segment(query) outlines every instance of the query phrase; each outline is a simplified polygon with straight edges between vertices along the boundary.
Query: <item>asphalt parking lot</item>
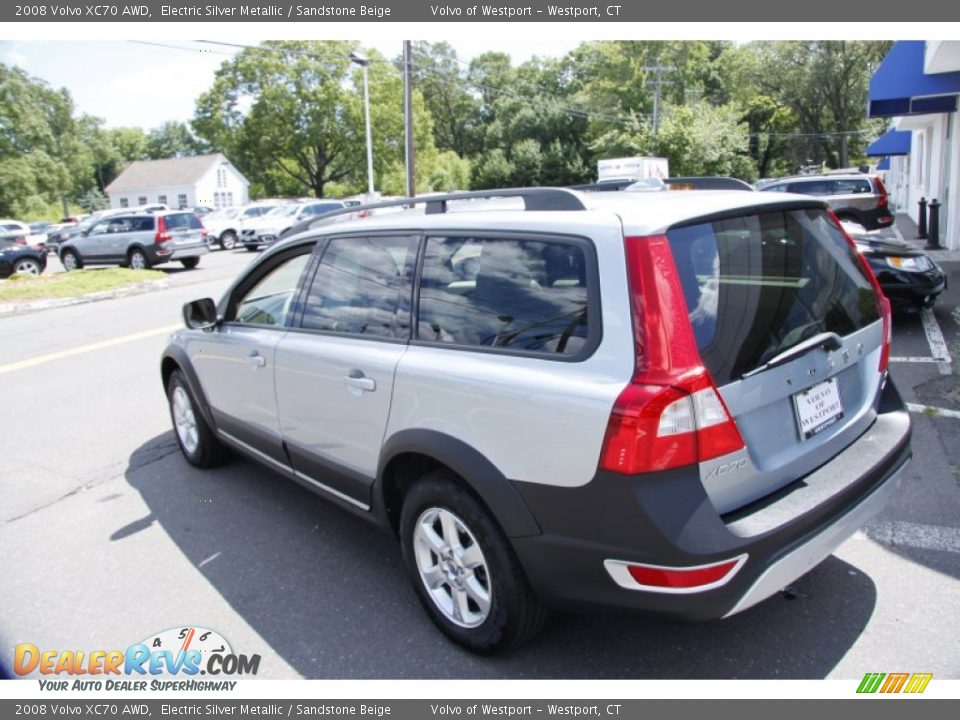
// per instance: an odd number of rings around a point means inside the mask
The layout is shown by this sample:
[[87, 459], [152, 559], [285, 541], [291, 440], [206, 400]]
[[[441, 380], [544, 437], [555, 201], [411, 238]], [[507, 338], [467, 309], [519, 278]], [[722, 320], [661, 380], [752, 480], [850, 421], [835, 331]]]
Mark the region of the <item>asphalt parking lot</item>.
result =
[[11, 674], [10, 648], [25, 641], [47, 648], [120, 649], [167, 629], [191, 624], [217, 630], [239, 652], [261, 654], [260, 678], [858, 678], [871, 671], [933, 672], [935, 677], [960, 678], [960, 627], [955, 620], [960, 594], [960, 444], [960, 264], [947, 264], [951, 286], [931, 313], [895, 318], [892, 375], [914, 414], [914, 456], [898, 495], [882, 515], [786, 592], [726, 621], [692, 625], [594, 611], [556, 616], [537, 640], [508, 658], [476, 658], [445, 641], [422, 612], [402, 570], [397, 543], [303, 489], [242, 458], [207, 473], [186, 464], [176, 447], [159, 378], [158, 358], [186, 300], [219, 294], [253, 255], [238, 251], [206, 255], [197, 271], [170, 270], [170, 286], [153, 293], [0, 318], [0, 392], [5, 426], [0, 441], [5, 470], [0, 478], [0, 608], [0, 668]]

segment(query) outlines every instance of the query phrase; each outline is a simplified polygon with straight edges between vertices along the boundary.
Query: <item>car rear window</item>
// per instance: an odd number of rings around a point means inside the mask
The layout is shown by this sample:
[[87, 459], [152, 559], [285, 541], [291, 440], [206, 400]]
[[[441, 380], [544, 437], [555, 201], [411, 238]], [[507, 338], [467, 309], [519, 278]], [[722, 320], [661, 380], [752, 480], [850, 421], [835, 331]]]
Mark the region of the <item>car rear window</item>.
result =
[[203, 228], [201, 221], [192, 213], [177, 213], [164, 216], [165, 224], [168, 230], [178, 230], [201, 229]]
[[824, 211], [816, 210], [793, 210], [731, 218], [669, 230], [668, 237], [682, 284], [692, 327], [701, 356], [718, 385], [731, 382], [806, 339], [823, 332], [834, 332], [844, 337], [879, 319], [875, 293], [863, 270], [860, 259]]

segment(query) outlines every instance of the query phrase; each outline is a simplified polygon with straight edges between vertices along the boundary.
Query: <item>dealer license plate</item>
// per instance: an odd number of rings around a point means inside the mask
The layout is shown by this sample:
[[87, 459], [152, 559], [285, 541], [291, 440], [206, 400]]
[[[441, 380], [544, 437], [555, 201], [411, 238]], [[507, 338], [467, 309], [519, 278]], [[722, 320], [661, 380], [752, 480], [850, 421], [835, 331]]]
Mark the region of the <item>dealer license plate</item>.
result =
[[795, 395], [794, 400], [797, 418], [801, 439], [806, 440], [818, 434], [840, 420], [844, 415], [842, 403], [836, 378], [831, 378]]

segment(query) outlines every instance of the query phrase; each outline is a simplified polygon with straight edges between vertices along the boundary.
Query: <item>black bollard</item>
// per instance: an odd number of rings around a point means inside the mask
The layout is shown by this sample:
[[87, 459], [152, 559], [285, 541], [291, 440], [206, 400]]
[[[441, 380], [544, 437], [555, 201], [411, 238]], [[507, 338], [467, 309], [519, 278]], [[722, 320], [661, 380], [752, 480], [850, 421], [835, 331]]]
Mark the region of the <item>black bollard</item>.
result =
[[935, 198], [929, 202], [929, 237], [927, 249], [934, 250], [943, 249], [939, 243], [939, 214], [940, 204]]
[[921, 197], [919, 202], [918, 225], [918, 239], [927, 239], [927, 202], [925, 197]]

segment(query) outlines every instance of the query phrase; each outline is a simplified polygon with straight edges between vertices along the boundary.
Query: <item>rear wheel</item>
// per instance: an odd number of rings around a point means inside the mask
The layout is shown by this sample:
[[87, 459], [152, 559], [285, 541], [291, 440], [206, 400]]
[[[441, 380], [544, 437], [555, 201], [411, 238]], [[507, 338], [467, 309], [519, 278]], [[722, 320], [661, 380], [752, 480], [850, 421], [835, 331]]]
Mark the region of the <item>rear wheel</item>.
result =
[[427, 474], [413, 485], [404, 500], [401, 513], [400, 534], [405, 567], [419, 599], [435, 624], [451, 639], [474, 652], [490, 654], [518, 647], [539, 632], [547, 614], [533, 592], [507, 538], [486, 507], [447, 470], [438, 470]]
[[32, 258], [22, 258], [14, 263], [13, 268], [13, 272], [17, 274], [38, 276], [42, 271], [42, 269], [39, 262]]
[[231, 230], [226, 230], [220, 237], [219, 242], [223, 250], [231, 250], [237, 245], [237, 236], [235, 232]]
[[131, 269], [138, 270], [142, 270], [149, 269], [150, 265], [149, 261], [145, 253], [140, 248], [133, 248], [128, 255], [128, 264]]
[[171, 416], [178, 445], [188, 462], [198, 467], [209, 468], [221, 464], [227, 455], [227, 450], [216, 437], [200, 412], [195, 399], [180, 370], [176, 370], [171, 375], [167, 384], [167, 392]]
[[83, 268], [83, 262], [79, 255], [74, 251], [70, 249], [65, 249], [61, 255], [61, 262], [64, 268], [67, 272]]
[[199, 263], [200, 258], [195, 256], [191, 257], [182, 258], [180, 261], [184, 268], [189, 269], [193, 269], [197, 267]]
[[258, 250], [258, 246], [254, 245], [245, 245], [246, 250], [251, 251], [249, 252], [254, 252]]

